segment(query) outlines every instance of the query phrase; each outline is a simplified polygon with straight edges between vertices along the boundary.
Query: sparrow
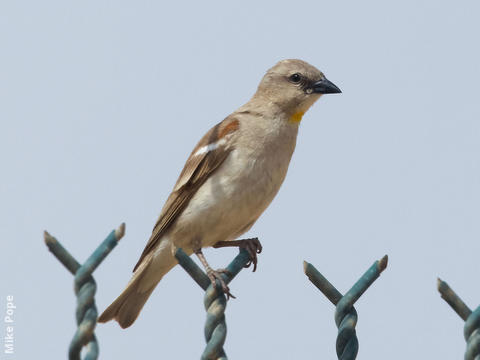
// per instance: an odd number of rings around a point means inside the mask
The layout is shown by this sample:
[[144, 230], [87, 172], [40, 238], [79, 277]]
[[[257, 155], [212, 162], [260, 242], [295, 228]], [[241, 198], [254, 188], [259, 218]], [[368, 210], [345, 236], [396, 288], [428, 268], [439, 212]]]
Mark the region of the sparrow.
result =
[[263, 248], [257, 239], [235, 240], [250, 229], [274, 198], [285, 178], [291, 158], [295, 148], [299, 125], [305, 112], [324, 94], [341, 93], [340, 89], [325, 77], [321, 71], [304, 61], [296, 59], [287, 59], [279, 62], [266, 72], [253, 96], [249, 101], [212, 128], [203, 136], [191, 153], [177, 181], [162, 210], [144, 250], [134, 268], [132, 277], [125, 289], [97, 320], [102, 323], [115, 319], [123, 329], [131, 326], [156, 286], [165, 274], [171, 270], [177, 263], [174, 253], [177, 248], [181, 248], [189, 255], [196, 253], [213, 284], [219, 279], [224, 293], [231, 295], [219, 272], [210, 267], [202, 252], [202, 248], [213, 247], [236, 246], [247, 249], [255, 270], [257, 263], [256, 255]]

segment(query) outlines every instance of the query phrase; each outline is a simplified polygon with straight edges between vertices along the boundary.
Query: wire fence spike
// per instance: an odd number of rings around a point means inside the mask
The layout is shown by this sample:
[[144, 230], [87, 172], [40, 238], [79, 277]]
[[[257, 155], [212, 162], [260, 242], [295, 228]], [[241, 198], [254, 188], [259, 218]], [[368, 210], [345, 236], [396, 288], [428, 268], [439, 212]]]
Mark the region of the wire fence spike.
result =
[[336, 350], [338, 359], [345, 360], [355, 360], [358, 353], [358, 340], [355, 329], [358, 317], [356, 310], [353, 305], [368, 288], [380, 275], [387, 266], [388, 262], [388, 257], [386, 254], [383, 258], [375, 262], [352, 287], [344, 296], [310, 263], [304, 261], [304, 271], [309, 279], [336, 307], [335, 316], [335, 320], [338, 331], [336, 345]]
[[[202, 360], [227, 360], [226, 354], [223, 348], [226, 338], [226, 331], [225, 312], [227, 300], [223, 292], [219, 281], [217, 280], [215, 288], [213, 287], [210, 280], [203, 270], [179, 247], [174, 254], [180, 264], [184, 269], [205, 292], [204, 301], [204, 305], [207, 315], [204, 332], [207, 345], [201, 357]], [[241, 249], [239, 253], [226, 268], [226, 272], [221, 274], [222, 278], [227, 284], [231, 282], [236, 275], [241, 271], [250, 260], [250, 256], [245, 249]]]
[[480, 360], [480, 305], [476, 310], [472, 311], [450, 287], [446, 282], [439, 279], [437, 279], [437, 288], [441, 296], [460, 317], [465, 321], [464, 330], [464, 337], [467, 343], [467, 346], [464, 358], [466, 360]]
[[44, 240], [50, 252], [66, 267], [68, 271], [74, 275], [74, 289], [77, 300], [76, 316], [77, 328], [69, 347], [69, 360], [80, 360], [82, 348], [85, 347], [85, 353], [84, 360], [94, 360], [98, 358], [99, 348], [97, 340], [94, 333], [98, 315], [95, 303], [94, 297], [96, 290], [96, 284], [92, 275], [91, 275], [124, 235], [125, 231], [125, 225], [123, 222], [118, 228], [112, 231], [85, 262], [82, 266], [60, 243], [57, 239], [52, 236], [46, 231], [44, 233]]

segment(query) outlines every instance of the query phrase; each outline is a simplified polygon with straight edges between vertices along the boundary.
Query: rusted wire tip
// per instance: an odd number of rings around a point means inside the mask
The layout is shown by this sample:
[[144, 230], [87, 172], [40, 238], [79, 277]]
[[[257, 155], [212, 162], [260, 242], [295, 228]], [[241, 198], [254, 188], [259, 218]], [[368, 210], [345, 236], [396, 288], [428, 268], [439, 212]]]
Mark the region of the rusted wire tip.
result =
[[303, 262], [303, 266], [304, 272], [305, 273], [307, 272], [307, 268], [309, 264], [309, 263], [304, 260]]
[[56, 242], [56, 239], [52, 236], [45, 230], [44, 233], [44, 241], [47, 246]]
[[380, 272], [384, 271], [386, 268], [388, 264], [388, 255], [386, 255], [381, 259], [379, 260], [378, 264], [378, 268]]
[[439, 278], [437, 278], [437, 288], [439, 292], [443, 295], [444, 292], [449, 289], [449, 285], [444, 281]]
[[125, 232], [125, 223], [122, 223], [115, 231], [115, 235], [117, 242], [124, 236]]

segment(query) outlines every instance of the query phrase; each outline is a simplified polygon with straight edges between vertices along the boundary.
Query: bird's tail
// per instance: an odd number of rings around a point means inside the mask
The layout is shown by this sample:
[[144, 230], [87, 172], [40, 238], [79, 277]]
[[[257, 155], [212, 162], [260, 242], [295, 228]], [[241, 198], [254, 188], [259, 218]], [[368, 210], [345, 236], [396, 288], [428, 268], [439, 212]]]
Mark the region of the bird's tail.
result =
[[129, 285], [115, 301], [102, 313], [98, 319], [98, 322], [103, 323], [107, 322], [113, 319], [117, 321], [122, 328], [126, 328], [132, 325], [138, 316], [141, 310], [151, 294], [155, 287], [155, 286], [145, 292], [140, 293], [136, 291], [134, 286]]
[[166, 249], [162, 251], [154, 257], [152, 254], [144, 259], [139, 267], [137, 268], [125, 289], [109, 307], [98, 317], [98, 322], [103, 323], [112, 320], [116, 320], [122, 328], [126, 328], [132, 325], [137, 318], [144, 305], [163, 276], [177, 263], [170, 250]]

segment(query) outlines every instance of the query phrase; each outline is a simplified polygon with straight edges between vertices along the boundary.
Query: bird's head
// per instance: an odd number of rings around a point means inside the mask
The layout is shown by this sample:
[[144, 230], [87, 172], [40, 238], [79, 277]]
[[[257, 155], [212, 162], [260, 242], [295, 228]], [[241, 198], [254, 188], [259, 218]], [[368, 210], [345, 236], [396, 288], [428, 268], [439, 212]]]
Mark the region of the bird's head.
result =
[[299, 122], [304, 114], [322, 94], [341, 93], [340, 89], [326, 78], [324, 74], [316, 68], [304, 61], [296, 59], [287, 59], [279, 62], [267, 71], [260, 83], [257, 91], [256, 96], [266, 99], [280, 108], [289, 115], [291, 121], [295, 122]]

